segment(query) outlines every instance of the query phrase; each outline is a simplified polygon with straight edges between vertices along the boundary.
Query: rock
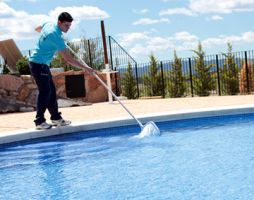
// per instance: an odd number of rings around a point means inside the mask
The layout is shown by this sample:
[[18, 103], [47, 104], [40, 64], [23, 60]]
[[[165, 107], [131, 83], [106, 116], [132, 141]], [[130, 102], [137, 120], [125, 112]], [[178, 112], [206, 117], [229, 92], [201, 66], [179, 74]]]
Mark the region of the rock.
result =
[[0, 84], [0, 88], [10, 91], [18, 91], [20, 87], [24, 84], [24, 82], [21, 77], [19, 77], [11, 75], [1, 75]]
[[21, 109], [19, 108], [25, 106], [25, 104], [23, 103], [17, 102], [16, 100], [9, 97], [9, 98], [0, 99], [0, 113], [15, 112], [17, 112]]
[[26, 87], [23, 87], [20, 91], [18, 96], [17, 99], [21, 101], [25, 101], [25, 99], [29, 96], [31, 91]]

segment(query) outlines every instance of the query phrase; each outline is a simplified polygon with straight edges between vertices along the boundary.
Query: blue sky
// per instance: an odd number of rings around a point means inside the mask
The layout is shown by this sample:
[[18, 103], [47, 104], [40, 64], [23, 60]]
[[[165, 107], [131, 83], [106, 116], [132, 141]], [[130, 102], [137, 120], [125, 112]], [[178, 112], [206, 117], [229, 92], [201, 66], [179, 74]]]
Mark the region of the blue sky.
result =
[[179, 57], [186, 57], [193, 56], [192, 50], [197, 48], [197, 45], [200, 40], [207, 55], [214, 54], [227, 51], [227, 41], [233, 45], [233, 51], [254, 50], [254, 0], [0, 0], [0, 40], [13, 38], [21, 50], [33, 49], [38, 34], [33, 29], [38, 25], [46, 21], [55, 21], [59, 13], [63, 11], [67, 11], [71, 13], [75, 20], [71, 29], [66, 35], [67, 38], [73, 40], [83, 37], [90, 38], [101, 36], [100, 27], [100, 21], [104, 19], [106, 34], [113, 37], [139, 62], [148, 62], [151, 51], [160, 60], [168, 60], [173, 58], [173, 51], [175, 49]]

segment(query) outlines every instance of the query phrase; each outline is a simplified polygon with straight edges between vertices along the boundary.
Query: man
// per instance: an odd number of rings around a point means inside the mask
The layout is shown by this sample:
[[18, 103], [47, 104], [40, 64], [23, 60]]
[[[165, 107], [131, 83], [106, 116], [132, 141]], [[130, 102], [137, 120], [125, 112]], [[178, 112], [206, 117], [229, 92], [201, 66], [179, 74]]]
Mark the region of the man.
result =
[[[36, 118], [34, 121], [37, 129], [43, 130], [44, 129], [50, 129], [53, 125], [58, 126], [63, 126], [68, 125], [72, 122], [62, 119], [61, 114], [58, 110], [58, 106], [57, 102], [55, 85], [54, 85], [49, 67], [51, 61], [56, 52], [60, 54], [66, 62], [73, 66], [83, 69], [89, 72], [89, 73], [93, 73], [93, 69], [88, 66], [83, 64], [77, 60], [72, 57], [68, 49], [68, 47], [65, 43], [62, 37], [62, 32], [67, 33], [72, 24], [73, 18], [68, 12], [64, 12], [59, 15], [58, 19], [57, 24], [46, 23], [41, 26], [37, 27], [35, 30], [40, 33], [40, 35], [36, 44], [35, 50], [29, 59], [29, 64], [30, 70], [36, 82], [39, 92], [37, 97], [36, 108]], [[48, 124], [44, 116], [46, 110], [47, 108], [51, 116], [52, 124]]]

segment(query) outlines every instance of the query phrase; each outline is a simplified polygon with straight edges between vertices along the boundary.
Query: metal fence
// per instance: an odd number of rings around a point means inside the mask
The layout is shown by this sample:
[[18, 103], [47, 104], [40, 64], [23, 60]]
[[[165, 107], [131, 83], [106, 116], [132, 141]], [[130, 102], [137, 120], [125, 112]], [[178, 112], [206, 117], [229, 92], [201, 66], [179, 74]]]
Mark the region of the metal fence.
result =
[[[215, 95], [227, 95], [246, 94], [251, 93], [254, 89], [254, 50], [248, 51], [211, 55], [204, 56], [202, 69], [207, 70], [205, 74], [197, 68], [198, 57], [184, 58], [180, 58], [180, 63], [181, 81], [175, 80], [172, 74], [174, 70], [173, 67], [175, 63], [175, 60], [161, 61], [157, 61], [156, 66], [157, 74], [151, 74], [151, 63], [143, 63], [132, 66], [132, 73], [135, 78], [137, 87], [137, 97], [147, 96], [151, 96], [152, 79], [156, 76], [158, 80], [157, 83], [161, 86], [157, 87], [159, 91], [155, 94], [164, 97], [202, 96]], [[123, 80], [127, 72], [127, 66], [123, 67], [118, 67], [117, 69], [120, 73], [120, 80]], [[181, 82], [181, 88], [183, 91], [180, 96], [175, 90], [176, 95], [172, 94], [173, 87], [179, 88], [179, 82]], [[146, 76], [150, 76], [150, 84], [144, 82]], [[202, 74], [207, 77], [207, 80], [200, 81]], [[122, 92], [124, 89], [124, 85], [129, 83], [121, 82]], [[204, 87], [204, 91], [199, 91], [198, 87]], [[208, 85], [208, 91], [205, 91], [204, 85]]]

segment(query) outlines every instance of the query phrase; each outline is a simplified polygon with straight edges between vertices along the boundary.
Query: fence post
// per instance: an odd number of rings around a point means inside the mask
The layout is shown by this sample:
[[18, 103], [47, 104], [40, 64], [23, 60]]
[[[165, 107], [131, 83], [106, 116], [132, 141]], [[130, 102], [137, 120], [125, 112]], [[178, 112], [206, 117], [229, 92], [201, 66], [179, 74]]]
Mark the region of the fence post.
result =
[[161, 72], [162, 86], [162, 95], [164, 99], [165, 97], [165, 86], [164, 77], [163, 68], [163, 64], [161, 60], [160, 64]]
[[218, 55], [216, 55], [216, 61], [217, 75], [217, 80], [218, 86], [219, 96], [221, 96], [221, 92], [220, 81], [220, 75], [219, 68]]
[[[109, 44], [109, 48], [110, 60], [111, 70], [117, 71], [116, 66], [113, 70], [113, 58], [112, 54], [111, 41], [111, 36], [108, 36]], [[115, 84], [115, 88], [116, 92], [115, 90], [117, 96], [121, 95], [119, 93], [118, 84], [117, 77], [117, 73], [114, 73]]]
[[[121, 78], [120, 77], [120, 73], [118, 71], [118, 73], [114, 73], [115, 83], [115, 91], [117, 96], [120, 96], [119, 91], [118, 81], [117, 77]], [[117, 71], [116, 66], [114, 70], [115, 71]], [[119, 74], [119, 77], [118, 75]]]
[[[89, 64], [91, 68], [93, 67], [92, 64], [93, 66], [92, 59], [92, 58], [90, 46], [90, 40], [89, 39], [87, 40], [88, 44], [88, 48], [89, 60]], [[85, 41], [84, 40], [84, 42], [85, 42]]]
[[188, 61], [189, 61], [189, 65], [190, 77], [191, 91], [191, 96], [193, 97], [194, 96], [193, 93], [193, 86], [192, 73], [191, 60], [191, 58], [189, 58]]
[[110, 60], [111, 68], [113, 71], [113, 61], [112, 54], [111, 41], [111, 36], [108, 36], [109, 42], [109, 46]]
[[247, 55], [247, 51], [243, 52], [245, 53], [245, 60], [246, 74], [247, 88], [247, 93], [250, 93], [249, 77], [248, 76], [249, 72], [248, 74], [248, 66]]
[[139, 99], [140, 95], [139, 88], [138, 76], [137, 63], [135, 63], [135, 71], [136, 77], [137, 91], [137, 96]]

